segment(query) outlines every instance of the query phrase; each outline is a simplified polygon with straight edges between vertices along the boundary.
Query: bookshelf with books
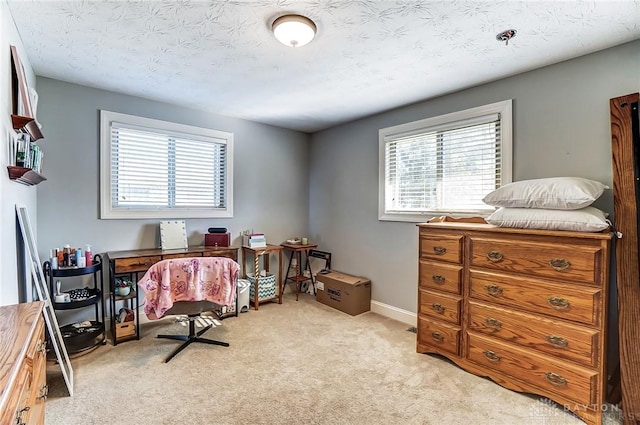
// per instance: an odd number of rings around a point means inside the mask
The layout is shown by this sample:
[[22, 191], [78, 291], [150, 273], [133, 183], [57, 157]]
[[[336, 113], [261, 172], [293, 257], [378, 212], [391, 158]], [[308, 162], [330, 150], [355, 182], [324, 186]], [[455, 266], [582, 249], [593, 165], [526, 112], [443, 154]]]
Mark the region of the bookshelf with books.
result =
[[19, 133], [12, 141], [9, 151], [10, 157], [10, 165], [7, 167], [10, 179], [26, 185], [35, 185], [47, 179], [41, 173], [42, 161], [43, 153], [39, 146], [32, 142], [30, 136], [25, 133]]
[[36, 185], [47, 179], [39, 173], [29, 168], [22, 167], [16, 166], [8, 166], [9, 178], [14, 181], [27, 185]]
[[43, 137], [41, 127], [36, 118], [36, 113], [38, 97], [36, 91], [28, 86], [24, 68], [20, 60], [16, 46], [11, 46], [11, 66], [10, 91], [12, 99], [12, 109], [11, 118], [14, 134], [9, 141], [8, 173], [11, 180], [27, 185], [35, 185], [47, 179], [41, 173], [43, 153], [35, 142]]

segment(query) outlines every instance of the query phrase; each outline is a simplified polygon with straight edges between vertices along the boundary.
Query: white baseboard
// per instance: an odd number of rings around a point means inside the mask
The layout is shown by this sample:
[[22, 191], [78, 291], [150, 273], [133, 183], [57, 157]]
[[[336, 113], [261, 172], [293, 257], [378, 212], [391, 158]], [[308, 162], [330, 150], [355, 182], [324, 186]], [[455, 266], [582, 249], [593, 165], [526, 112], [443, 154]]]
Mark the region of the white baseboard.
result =
[[417, 317], [416, 313], [405, 310], [389, 305], [377, 301], [371, 300], [371, 311], [381, 315], [407, 324], [411, 326], [416, 326], [417, 322]]

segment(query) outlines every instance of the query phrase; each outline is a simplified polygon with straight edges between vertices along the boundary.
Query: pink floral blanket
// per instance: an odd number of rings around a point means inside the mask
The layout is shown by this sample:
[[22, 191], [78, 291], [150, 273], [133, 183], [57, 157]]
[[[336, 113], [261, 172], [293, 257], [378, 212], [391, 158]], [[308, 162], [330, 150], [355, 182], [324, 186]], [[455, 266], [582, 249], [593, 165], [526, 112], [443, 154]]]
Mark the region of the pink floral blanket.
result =
[[173, 305], [177, 301], [198, 301], [207, 300], [222, 306], [227, 306], [235, 302], [237, 281], [239, 270], [239, 264], [230, 259], [221, 257], [194, 257], [163, 260], [153, 265], [138, 282], [138, 286], [145, 296], [144, 311], [149, 319], [157, 319], [162, 317]]

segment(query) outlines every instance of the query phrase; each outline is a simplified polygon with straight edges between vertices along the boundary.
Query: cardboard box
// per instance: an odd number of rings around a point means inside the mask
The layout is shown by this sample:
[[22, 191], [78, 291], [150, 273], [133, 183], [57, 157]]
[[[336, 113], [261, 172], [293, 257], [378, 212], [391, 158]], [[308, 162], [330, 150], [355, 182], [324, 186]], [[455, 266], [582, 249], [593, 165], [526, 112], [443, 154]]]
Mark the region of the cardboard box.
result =
[[230, 247], [230, 233], [211, 233], [205, 234], [205, 246], [222, 247]]
[[351, 315], [357, 315], [370, 310], [371, 290], [371, 281], [367, 278], [350, 275], [335, 271], [330, 271], [328, 274], [316, 274], [316, 297], [317, 301]]

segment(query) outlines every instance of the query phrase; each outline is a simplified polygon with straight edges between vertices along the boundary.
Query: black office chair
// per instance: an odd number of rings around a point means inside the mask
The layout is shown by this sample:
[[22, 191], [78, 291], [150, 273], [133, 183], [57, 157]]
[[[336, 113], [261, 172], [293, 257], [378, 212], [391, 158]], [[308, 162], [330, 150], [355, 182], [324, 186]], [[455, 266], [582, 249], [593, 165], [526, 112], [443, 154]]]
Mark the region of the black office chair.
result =
[[[189, 335], [156, 335], [159, 338], [185, 341], [171, 353], [163, 362], [168, 362], [192, 343], [197, 342], [228, 347], [229, 343], [203, 338], [203, 334], [213, 327], [213, 322], [206, 323], [204, 328], [196, 333], [195, 320], [202, 321], [202, 312], [211, 311], [216, 312], [229, 303], [237, 301], [237, 293], [236, 289], [239, 266], [233, 259], [219, 257], [187, 257], [162, 260], [152, 265], [138, 282], [138, 286], [145, 295], [144, 311], [150, 319], [154, 320], [167, 315], [186, 315], [189, 322]], [[222, 319], [216, 314], [215, 319]]]
[[207, 311], [211, 311], [220, 307], [216, 304], [208, 301], [176, 301], [170, 309], [166, 311], [165, 315], [187, 315], [189, 323], [189, 335], [173, 335], [163, 334], [157, 335], [157, 338], [171, 339], [185, 342], [175, 349], [170, 355], [165, 358], [164, 363], [168, 362], [179, 353], [192, 343], [197, 342], [228, 347], [229, 343], [219, 341], [205, 338], [201, 336], [214, 326], [210, 324], [196, 333], [195, 326], [195, 321], [200, 318], [202, 313]]

